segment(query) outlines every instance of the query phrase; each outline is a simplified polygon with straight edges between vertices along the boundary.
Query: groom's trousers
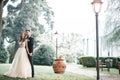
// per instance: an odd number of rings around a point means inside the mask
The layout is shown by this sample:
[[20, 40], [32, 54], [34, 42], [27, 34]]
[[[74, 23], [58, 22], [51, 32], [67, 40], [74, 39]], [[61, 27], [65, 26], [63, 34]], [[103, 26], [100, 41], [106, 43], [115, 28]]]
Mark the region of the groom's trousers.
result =
[[32, 73], [32, 77], [34, 77], [34, 68], [32, 58], [32, 56], [28, 55], [28, 56], [31, 66]]

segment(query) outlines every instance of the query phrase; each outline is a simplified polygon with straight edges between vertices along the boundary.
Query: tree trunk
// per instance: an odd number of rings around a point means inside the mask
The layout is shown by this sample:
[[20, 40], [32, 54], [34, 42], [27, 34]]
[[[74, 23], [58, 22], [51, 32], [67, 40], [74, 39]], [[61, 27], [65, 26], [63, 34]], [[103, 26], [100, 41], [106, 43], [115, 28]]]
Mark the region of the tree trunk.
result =
[[2, 34], [2, 18], [3, 6], [2, 7], [3, 3], [2, 5], [3, 0], [0, 0], [0, 43], [1, 45], [2, 36], [1, 38]]

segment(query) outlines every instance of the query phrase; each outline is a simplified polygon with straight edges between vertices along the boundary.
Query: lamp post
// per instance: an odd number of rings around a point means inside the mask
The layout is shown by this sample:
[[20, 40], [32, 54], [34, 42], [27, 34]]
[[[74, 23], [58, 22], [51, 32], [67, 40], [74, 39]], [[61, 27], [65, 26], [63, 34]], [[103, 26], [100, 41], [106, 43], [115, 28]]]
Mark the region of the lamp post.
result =
[[55, 34], [56, 40], [56, 60], [58, 57], [58, 39], [57, 41], [58, 32], [57, 31], [53, 34]]
[[99, 71], [99, 36], [98, 32], [99, 34], [98, 29], [98, 15], [100, 11], [102, 3], [101, 0], [93, 0], [93, 2], [91, 4], [93, 5], [94, 13], [95, 11], [96, 21], [96, 52], [97, 64], [96, 68], [97, 72], [97, 80], [100, 80]]

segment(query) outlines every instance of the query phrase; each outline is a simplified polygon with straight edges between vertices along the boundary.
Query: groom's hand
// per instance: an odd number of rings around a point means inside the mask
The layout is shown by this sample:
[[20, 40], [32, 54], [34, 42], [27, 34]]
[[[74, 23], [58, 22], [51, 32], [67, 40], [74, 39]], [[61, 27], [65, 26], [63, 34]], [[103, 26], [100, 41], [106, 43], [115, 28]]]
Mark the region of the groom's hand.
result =
[[29, 53], [30, 56], [32, 56], [32, 53]]

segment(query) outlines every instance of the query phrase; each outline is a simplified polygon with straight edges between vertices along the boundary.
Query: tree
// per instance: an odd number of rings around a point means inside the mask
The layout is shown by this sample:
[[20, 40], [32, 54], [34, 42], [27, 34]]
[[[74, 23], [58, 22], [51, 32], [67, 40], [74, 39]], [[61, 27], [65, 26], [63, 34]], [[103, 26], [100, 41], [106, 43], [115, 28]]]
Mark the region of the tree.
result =
[[6, 62], [8, 58], [8, 54], [5, 48], [3, 43], [1, 43], [0, 50], [0, 63], [5, 63]]
[[106, 30], [105, 33], [106, 42], [109, 43], [107, 42], [112, 43], [120, 40], [120, 33], [119, 35], [120, 31], [120, 16], [119, 18], [120, 14], [119, 15], [120, 11], [120, 1], [118, 0], [108, 0], [108, 6], [106, 10], [106, 15], [105, 30]]
[[49, 46], [45, 44], [46, 45], [40, 45], [42, 46], [38, 47], [37, 51], [36, 49], [33, 55], [33, 63], [36, 65], [52, 65], [52, 64], [54, 60], [54, 55], [55, 53], [51, 46]]
[[[28, 0], [30, 1], [23, 0], [23, 1], [16, 6], [15, 6], [11, 4], [9, 4], [7, 8], [8, 8], [8, 14], [5, 20], [5, 24], [6, 22], [4, 29], [3, 28], [3, 33], [4, 39], [5, 39], [10, 43], [15, 43], [15, 50], [14, 54], [15, 53], [18, 45], [17, 43], [18, 43], [20, 33], [24, 31], [26, 30], [24, 29], [30, 28], [33, 33], [32, 37], [33, 35], [35, 39], [34, 39], [35, 41], [35, 47], [37, 47], [37, 43], [38, 41], [36, 39], [41, 33], [44, 33], [45, 29], [44, 30], [44, 25], [39, 23], [38, 21], [38, 17], [41, 16], [43, 16], [45, 21], [46, 21], [46, 24], [51, 24], [52, 22], [51, 17], [53, 16], [53, 12], [49, 6], [47, 4], [46, 0]], [[21, 8], [21, 4], [22, 2], [22, 6]]]
[[9, 0], [0, 0], [0, 46], [1, 44], [2, 36], [1, 38], [2, 32], [2, 18], [3, 8], [7, 3]]

